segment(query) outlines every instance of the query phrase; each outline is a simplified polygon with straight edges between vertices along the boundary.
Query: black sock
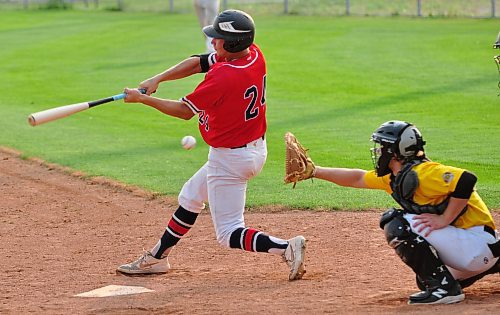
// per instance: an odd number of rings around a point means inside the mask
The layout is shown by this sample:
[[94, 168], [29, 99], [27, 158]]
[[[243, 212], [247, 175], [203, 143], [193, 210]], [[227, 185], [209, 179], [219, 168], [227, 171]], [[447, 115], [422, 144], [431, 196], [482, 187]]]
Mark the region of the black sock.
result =
[[160, 241], [160, 245], [157, 251], [153, 254], [155, 258], [160, 259], [163, 253], [169, 248], [175, 246], [178, 242], [190, 229], [195, 222], [198, 215], [198, 213], [191, 212], [185, 209], [181, 205], [172, 216], [164, 233]]
[[246, 251], [263, 252], [268, 252], [272, 249], [286, 249], [288, 245], [288, 242], [280, 239], [270, 237], [262, 232], [255, 229], [249, 228], [238, 228], [231, 234], [230, 241], [230, 247], [242, 249]]

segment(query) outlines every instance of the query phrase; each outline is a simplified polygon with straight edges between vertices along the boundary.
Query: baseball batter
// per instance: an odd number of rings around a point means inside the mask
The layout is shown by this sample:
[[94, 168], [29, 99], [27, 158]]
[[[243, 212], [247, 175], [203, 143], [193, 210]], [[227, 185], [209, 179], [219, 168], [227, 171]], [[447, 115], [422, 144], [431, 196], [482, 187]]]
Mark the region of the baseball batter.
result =
[[[244, 212], [247, 182], [261, 172], [267, 157], [266, 136], [266, 63], [260, 48], [253, 43], [255, 31], [254, 21], [248, 14], [237, 10], [226, 10], [218, 15], [213, 24], [204, 28], [202, 32], [213, 38], [214, 53], [193, 56], [140, 84], [140, 88], [148, 89], [145, 95], [134, 89], [125, 89], [127, 102], [139, 102], [152, 107], [168, 115], [187, 120], [197, 115], [201, 136], [210, 147], [207, 161], [184, 185], [178, 197], [179, 206], [172, 216], [162, 237], [152, 249], [133, 262], [117, 267], [119, 272], [136, 275], [168, 272], [169, 267], [168, 256], [172, 249], [191, 228], [208, 201], [218, 242], [223, 246], [250, 251], [281, 255], [290, 267], [289, 280], [300, 279], [304, 273], [305, 237], [299, 236], [286, 240], [268, 235], [253, 228], [245, 227]], [[161, 99], [151, 96], [161, 82], [183, 78], [199, 72], [206, 72], [205, 78], [193, 92], [178, 100]]]
[[[219, 11], [220, 0], [194, 0], [194, 6], [199, 22], [199, 23], [202, 28], [209, 25], [212, 25]], [[211, 43], [212, 38], [208, 35], [204, 34], [205, 38], [205, 42], [207, 50], [207, 52], [212, 52], [214, 51], [213, 47]]]
[[[307, 157], [303, 158], [307, 166], [300, 175], [289, 173], [284, 180], [294, 177], [296, 181], [313, 177], [329, 181], [342, 186], [384, 190], [392, 196], [402, 209], [389, 209], [382, 215], [380, 225], [384, 230], [389, 245], [394, 248], [399, 257], [415, 272], [417, 284], [421, 291], [409, 297], [408, 304], [444, 304], [461, 302], [465, 297], [461, 288], [469, 286], [486, 275], [500, 272], [498, 233], [489, 210], [474, 188], [477, 180], [476, 176], [469, 171], [431, 161], [426, 156], [424, 150], [424, 141], [419, 130], [412, 124], [401, 121], [388, 121], [375, 130], [371, 138], [374, 144], [372, 154], [375, 170], [367, 171], [359, 169], [331, 168], [317, 166]], [[294, 148], [302, 148], [299, 144]]]

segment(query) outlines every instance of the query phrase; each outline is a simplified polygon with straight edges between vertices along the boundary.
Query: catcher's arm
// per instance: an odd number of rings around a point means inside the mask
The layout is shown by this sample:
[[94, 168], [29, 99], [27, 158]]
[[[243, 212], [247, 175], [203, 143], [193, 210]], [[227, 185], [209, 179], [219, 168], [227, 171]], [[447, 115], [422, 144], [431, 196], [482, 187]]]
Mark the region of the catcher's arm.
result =
[[315, 169], [315, 165], [314, 163], [307, 154], [307, 150], [303, 147], [292, 133], [288, 132], [285, 135], [286, 154], [285, 165], [285, 175], [284, 180], [285, 184], [294, 183], [293, 188], [295, 188], [296, 182], [307, 179], [314, 177]]
[[357, 188], [368, 188], [365, 182], [364, 177], [367, 171], [360, 169], [338, 168], [331, 168], [316, 166], [316, 169], [314, 177], [320, 179], [328, 181], [341, 186]]
[[364, 178], [367, 171], [360, 169], [336, 168], [330, 168], [317, 166], [308, 155], [306, 150], [292, 133], [288, 132], [285, 135], [286, 154], [285, 169], [285, 176], [284, 180], [285, 184], [294, 183], [293, 188], [295, 188], [296, 182], [315, 177], [324, 180], [329, 181], [338, 185], [342, 186], [358, 188], [367, 188]]

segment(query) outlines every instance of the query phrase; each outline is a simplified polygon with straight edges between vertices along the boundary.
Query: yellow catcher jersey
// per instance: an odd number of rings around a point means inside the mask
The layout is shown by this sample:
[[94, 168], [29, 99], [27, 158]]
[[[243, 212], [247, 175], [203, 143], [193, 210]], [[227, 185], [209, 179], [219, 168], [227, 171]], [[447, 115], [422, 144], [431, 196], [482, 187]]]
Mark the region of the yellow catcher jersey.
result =
[[[458, 168], [444, 165], [436, 162], [428, 161], [415, 166], [413, 170], [417, 173], [419, 181], [419, 185], [412, 200], [419, 205], [436, 205], [444, 201], [455, 189], [458, 181], [460, 177], [465, 170]], [[467, 229], [474, 226], [485, 225], [495, 229], [495, 225], [491, 213], [476, 191], [474, 191], [469, 199], [466, 212], [453, 223], [455, 227]], [[390, 184], [390, 174], [383, 177], [377, 177], [376, 171], [369, 171], [364, 175], [364, 180], [368, 188], [384, 190], [391, 195], [392, 191]]]

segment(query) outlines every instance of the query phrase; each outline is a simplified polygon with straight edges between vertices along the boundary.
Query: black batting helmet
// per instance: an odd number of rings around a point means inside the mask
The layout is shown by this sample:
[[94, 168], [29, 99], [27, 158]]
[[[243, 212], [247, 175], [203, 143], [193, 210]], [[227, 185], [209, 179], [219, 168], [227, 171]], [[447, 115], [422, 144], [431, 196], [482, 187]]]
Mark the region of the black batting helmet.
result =
[[216, 17], [213, 25], [205, 26], [202, 31], [209, 37], [223, 39], [225, 40], [224, 47], [225, 50], [233, 53], [242, 51], [249, 47], [253, 43], [255, 34], [255, 25], [253, 20], [250, 15], [242, 11], [236, 10], [225, 10]]
[[402, 121], [388, 121], [383, 124], [372, 133], [371, 140], [380, 146], [372, 149], [372, 156], [376, 171], [378, 176], [383, 176], [390, 173], [389, 164], [391, 158], [394, 154], [400, 161], [408, 162], [417, 159], [425, 159], [424, 147], [425, 143], [420, 132], [413, 124]]

